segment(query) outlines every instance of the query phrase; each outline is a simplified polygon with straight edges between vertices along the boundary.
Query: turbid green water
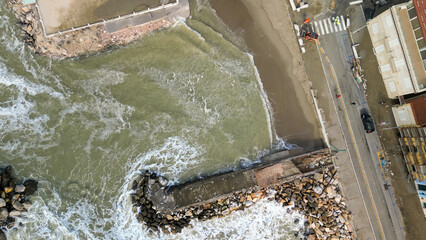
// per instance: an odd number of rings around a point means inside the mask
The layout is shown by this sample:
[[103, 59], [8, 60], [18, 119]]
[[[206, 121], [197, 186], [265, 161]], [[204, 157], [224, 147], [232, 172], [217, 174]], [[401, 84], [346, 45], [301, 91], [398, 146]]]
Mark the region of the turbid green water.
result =
[[[8, 231], [9, 239], [140, 239], [164, 237], [148, 234], [145, 228], [138, 224], [131, 211], [129, 184], [139, 170], [146, 169], [161, 173], [175, 183], [239, 166], [239, 159], [248, 158], [253, 160], [272, 147], [273, 142], [263, 90], [250, 56], [225, 39], [239, 39], [225, 31], [223, 37], [206, 24], [217, 24], [216, 29], [224, 29], [208, 8], [199, 8], [199, 20], [194, 19], [154, 33], [131, 45], [94, 56], [71, 60], [52, 61], [47, 58], [35, 56], [27, 50], [22, 42], [9, 9], [0, 0], [0, 165], [12, 164], [21, 178], [31, 177], [40, 181], [38, 194], [32, 198], [34, 204], [26, 216], [20, 219], [23, 225]], [[172, 238], [225, 239], [246, 235], [258, 238], [264, 236], [286, 237], [287, 231], [276, 232], [277, 226], [293, 227], [291, 218], [280, 215], [283, 209], [272, 203], [264, 203], [246, 213], [239, 213], [228, 220], [220, 219], [203, 223], [195, 223], [194, 228]], [[247, 220], [256, 217], [256, 227], [266, 229], [257, 231]], [[271, 216], [271, 210], [279, 215]]]

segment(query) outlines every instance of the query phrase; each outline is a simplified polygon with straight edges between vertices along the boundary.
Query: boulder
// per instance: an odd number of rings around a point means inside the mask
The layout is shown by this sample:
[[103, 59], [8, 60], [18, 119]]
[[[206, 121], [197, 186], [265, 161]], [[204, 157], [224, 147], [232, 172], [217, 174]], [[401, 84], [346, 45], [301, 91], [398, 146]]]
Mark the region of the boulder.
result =
[[1, 208], [0, 211], [0, 220], [2, 221], [8, 217], [9, 215], [9, 213], [7, 209], [5, 208]]
[[314, 176], [314, 180], [321, 183], [323, 182], [323, 174], [317, 173], [315, 173]]
[[321, 195], [323, 191], [323, 189], [319, 186], [315, 186], [313, 190], [315, 190], [313, 191], [319, 195]]
[[26, 180], [23, 185], [25, 186], [25, 194], [27, 195], [31, 195], [35, 192], [37, 191], [38, 187], [38, 182], [34, 180], [28, 179], [30, 180]]
[[16, 194], [12, 197], [11, 201], [12, 205], [19, 199], [20, 195], [21, 194]]
[[327, 187], [326, 191], [329, 198], [334, 198], [336, 196], [336, 192], [334, 188], [332, 187]]
[[5, 186], [4, 191], [6, 194], [12, 192], [13, 188], [11, 187], [6, 187]]
[[10, 229], [11, 228], [14, 226], [15, 222], [15, 218], [14, 217], [10, 217], [10, 216], [6, 218], [5, 222], [3, 222], [3, 226], [5, 226]]
[[23, 6], [22, 9], [23, 13], [25, 13], [25, 14], [29, 12], [30, 11], [29, 7], [25, 6]]
[[14, 208], [19, 211], [20, 211], [24, 210], [24, 206], [18, 201], [15, 201], [13, 205], [13, 209]]
[[187, 210], [185, 214], [186, 217], [190, 217], [194, 215], [193, 214], [191, 210]]
[[26, 21], [31, 22], [34, 20], [34, 19], [31, 13], [27, 13], [29, 14], [26, 14], [25, 19]]
[[21, 212], [17, 210], [12, 210], [9, 214], [10, 217], [14, 217], [22, 215], [21, 214]]
[[27, 201], [27, 202], [22, 203], [22, 206], [26, 209], [28, 210], [32, 205], [31, 203]]
[[2, 198], [0, 198], [0, 208], [7, 206], [6, 205], [6, 201]]
[[168, 184], [168, 183], [167, 179], [160, 177], [159, 180], [160, 185], [165, 186]]

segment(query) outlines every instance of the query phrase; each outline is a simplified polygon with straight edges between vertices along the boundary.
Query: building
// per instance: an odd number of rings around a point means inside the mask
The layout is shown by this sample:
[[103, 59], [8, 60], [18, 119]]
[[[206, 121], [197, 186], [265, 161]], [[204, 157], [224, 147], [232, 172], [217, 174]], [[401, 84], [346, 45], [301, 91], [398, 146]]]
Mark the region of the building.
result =
[[405, 100], [405, 104], [401, 105], [393, 106], [392, 109], [395, 120], [398, 127], [421, 127], [426, 126], [426, 93], [421, 95], [407, 100]]
[[415, 184], [420, 200], [423, 210], [425, 216], [426, 218], [426, 180], [422, 180], [424, 181], [416, 181]]
[[[426, 46], [423, 34], [426, 30], [424, 7], [423, 0], [413, 0], [406, 3], [394, 6], [371, 20], [366, 24], [372, 41], [373, 47], [379, 66], [379, 70], [382, 76], [386, 89], [389, 98], [397, 98], [404, 95], [426, 91]], [[421, 12], [420, 19], [417, 14], [417, 11]]]
[[393, 114], [400, 134], [399, 141], [408, 170], [414, 179], [421, 181], [426, 180], [426, 113], [426, 94], [422, 94], [422, 95], [406, 100], [405, 104], [392, 107]]

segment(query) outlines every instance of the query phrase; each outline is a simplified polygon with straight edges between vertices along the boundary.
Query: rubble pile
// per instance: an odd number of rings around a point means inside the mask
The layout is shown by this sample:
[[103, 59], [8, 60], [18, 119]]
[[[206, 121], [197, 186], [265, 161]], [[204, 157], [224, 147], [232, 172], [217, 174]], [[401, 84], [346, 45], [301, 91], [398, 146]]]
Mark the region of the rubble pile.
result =
[[2, 229], [7, 229], [13, 227], [15, 221], [15, 217], [19, 216], [23, 214], [31, 207], [31, 203], [29, 202], [28, 197], [34, 193], [37, 189], [38, 182], [34, 180], [29, 179], [25, 180], [22, 184], [18, 184], [16, 178], [13, 177], [13, 168], [10, 166], [8, 166], [4, 169], [0, 169], [0, 183], [1, 187], [0, 192], [0, 224]]
[[152, 232], [161, 231], [165, 233], [179, 233], [186, 227], [190, 226], [191, 220], [195, 219], [202, 220], [206, 220], [218, 217], [223, 217], [236, 210], [242, 210], [254, 204], [260, 200], [266, 198], [271, 201], [276, 201], [280, 203], [284, 206], [292, 206], [292, 209], [304, 213], [306, 221], [303, 228], [297, 234], [302, 235], [308, 239], [338, 239], [343, 238], [348, 239], [355, 238], [351, 224], [352, 215], [346, 210], [345, 203], [338, 186], [338, 182], [336, 178], [336, 171], [324, 169], [323, 172], [297, 179], [292, 182], [275, 185], [268, 188], [254, 189], [250, 189], [239, 191], [218, 200], [203, 204], [197, 204], [178, 211], [168, 212], [160, 211], [153, 203], [151, 199], [151, 194], [159, 189], [163, 191], [168, 187], [168, 181], [164, 178], [148, 171], [142, 172], [138, 179], [134, 180], [132, 188], [134, 192], [131, 196], [133, 204], [133, 210], [139, 222], [145, 224]]
[[294, 210], [304, 213], [306, 221], [305, 226], [307, 229], [306, 234], [313, 239], [340, 239], [355, 238], [353, 229], [351, 223], [352, 217], [351, 213], [347, 210], [344, 200], [339, 188], [336, 176], [336, 170], [333, 169], [329, 171], [325, 170], [321, 173], [316, 173], [312, 176], [307, 177], [300, 179], [274, 187], [276, 189], [275, 200], [283, 204], [283, 206], [293, 206]]

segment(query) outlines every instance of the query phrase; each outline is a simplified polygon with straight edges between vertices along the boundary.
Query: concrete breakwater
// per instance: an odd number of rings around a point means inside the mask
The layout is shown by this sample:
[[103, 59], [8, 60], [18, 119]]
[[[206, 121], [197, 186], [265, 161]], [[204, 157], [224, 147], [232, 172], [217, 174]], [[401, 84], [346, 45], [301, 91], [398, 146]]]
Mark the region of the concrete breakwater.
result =
[[31, 208], [31, 204], [28, 199], [28, 196], [33, 194], [37, 190], [38, 186], [38, 182], [34, 180], [29, 179], [25, 180], [22, 184], [19, 184], [14, 176], [13, 169], [11, 166], [8, 166], [4, 169], [0, 169], [0, 183], [1, 187], [0, 192], [0, 226], [3, 231], [14, 226], [15, 222], [15, 217], [19, 216], [25, 213], [30, 206]]
[[[295, 234], [303, 238], [314, 239], [325, 239], [354, 238], [354, 233], [351, 224], [352, 215], [347, 211], [344, 199], [339, 189], [336, 171], [330, 163], [330, 156], [324, 149], [312, 153], [281, 160], [274, 164], [261, 165], [247, 170], [215, 176], [207, 180], [196, 181], [180, 186], [168, 186], [167, 179], [147, 171], [142, 173], [133, 183], [134, 194], [132, 194], [133, 210], [139, 222], [143, 223], [153, 231], [161, 230], [165, 233], [176, 233], [189, 226], [193, 219], [206, 220], [217, 217], [223, 217], [236, 210], [244, 210], [262, 199], [266, 198], [270, 201], [276, 201], [285, 206], [291, 206], [293, 210], [304, 213], [306, 221], [302, 230]], [[185, 187], [194, 191], [192, 195], [200, 193], [198, 202], [189, 203], [190, 196], [185, 198], [186, 206], [176, 205], [179, 201], [172, 202], [171, 197], [177, 199], [189, 193]], [[207, 199], [211, 195], [201, 194], [200, 189], [208, 190], [211, 185], [207, 182], [215, 182], [218, 189], [223, 187], [222, 195]], [[241, 173], [247, 173], [257, 171], [259, 178], [259, 182], [254, 179], [247, 178], [249, 183], [243, 181]], [[294, 163], [292, 161], [299, 162], [299, 167], [296, 165], [280, 172], [285, 164]], [[302, 170], [306, 172], [298, 172], [294, 169]], [[242, 183], [244, 188], [238, 189]], [[233, 186], [234, 190], [227, 192]], [[250, 182], [257, 182], [250, 186]], [[219, 194], [212, 190], [213, 194]], [[235, 176], [234, 181], [230, 181]]]

